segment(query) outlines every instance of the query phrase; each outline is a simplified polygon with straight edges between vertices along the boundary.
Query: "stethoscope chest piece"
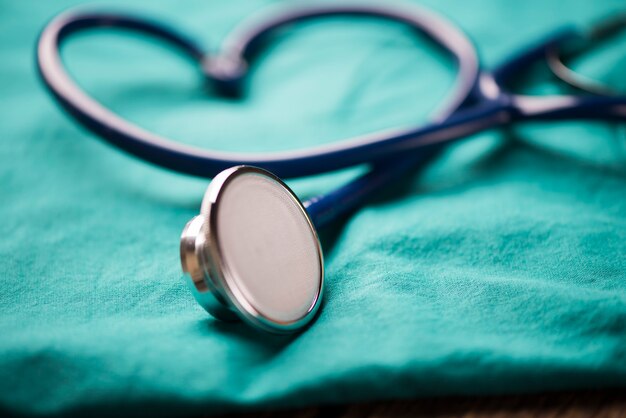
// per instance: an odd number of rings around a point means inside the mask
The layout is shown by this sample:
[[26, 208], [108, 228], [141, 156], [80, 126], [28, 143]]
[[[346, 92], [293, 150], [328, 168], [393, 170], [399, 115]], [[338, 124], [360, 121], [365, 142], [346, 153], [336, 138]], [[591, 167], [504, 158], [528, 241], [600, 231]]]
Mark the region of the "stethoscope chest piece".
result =
[[198, 302], [212, 315], [223, 320], [241, 319], [258, 329], [276, 333], [285, 333], [298, 331], [312, 320], [321, 302], [324, 276], [322, 253], [316, 231], [303, 205], [291, 190], [279, 179], [265, 170], [247, 166], [238, 166], [224, 171], [213, 179], [205, 194], [200, 213], [187, 224], [181, 236], [181, 260], [183, 271]]

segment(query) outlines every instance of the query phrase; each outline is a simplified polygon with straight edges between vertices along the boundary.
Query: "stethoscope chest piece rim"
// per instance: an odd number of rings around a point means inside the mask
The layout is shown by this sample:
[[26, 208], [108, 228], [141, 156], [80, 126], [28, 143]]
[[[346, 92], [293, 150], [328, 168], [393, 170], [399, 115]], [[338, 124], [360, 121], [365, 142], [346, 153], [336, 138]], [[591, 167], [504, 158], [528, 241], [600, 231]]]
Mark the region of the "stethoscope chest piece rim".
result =
[[213, 179], [205, 193], [200, 214], [192, 219], [185, 227], [181, 236], [180, 253], [183, 272], [197, 301], [215, 318], [232, 321], [240, 319], [260, 330], [275, 333], [287, 333], [299, 331], [314, 318], [322, 299], [324, 277], [323, 256], [316, 230], [300, 200], [280, 179], [265, 170], [248, 166], [237, 166], [222, 172]]

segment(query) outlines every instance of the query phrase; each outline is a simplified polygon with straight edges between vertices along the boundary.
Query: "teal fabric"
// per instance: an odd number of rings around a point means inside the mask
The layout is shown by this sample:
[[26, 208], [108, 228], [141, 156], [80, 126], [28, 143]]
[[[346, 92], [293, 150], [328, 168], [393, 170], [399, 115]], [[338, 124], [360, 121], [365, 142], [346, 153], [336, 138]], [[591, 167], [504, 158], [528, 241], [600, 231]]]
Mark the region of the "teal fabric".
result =
[[[321, 233], [327, 267], [325, 303], [317, 320], [305, 333], [292, 337], [271, 337], [253, 332], [241, 324], [222, 324], [201, 310], [180, 278], [177, 241], [184, 224], [197, 212], [207, 181], [170, 173], [121, 154], [76, 126], [50, 99], [37, 78], [33, 62], [35, 39], [45, 22], [71, 2], [0, 2], [0, 194], [0, 411], [41, 415], [96, 412], [125, 415], [208, 414], [235, 410], [435, 395], [516, 393], [566, 389], [626, 386], [626, 133], [625, 124], [574, 122], [524, 126], [482, 133], [447, 151], [427, 168]], [[454, 74], [444, 56], [402, 27], [384, 22], [338, 20], [304, 24], [278, 37], [254, 67], [245, 101], [227, 101], [208, 95], [195, 68], [160, 45], [115, 33], [91, 33], [70, 42], [63, 52], [71, 70], [86, 90], [122, 115], [147, 128], [188, 143], [225, 150], [272, 151], [332, 142], [348, 136], [422, 121], [451, 84]], [[487, 66], [495, 63], [516, 48], [564, 23], [586, 24], [624, 8], [623, 0], [591, 2], [469, 0], [464, 2], [428, 0], [426, 4], [458, 23], [474, 39]], [[133, 2], [133, 10], [167, 18], [215, 46], [234, 25], [264, 6], [264, 1]], [[584, 73], [626, 88], [623, 36], [573, 64]], [[302, 197], [329, 190], [361, 171], [357, 169], [289, 182]], [[535, 94], [560, 91], [543, 68], [537, 68], [521, 87]]]

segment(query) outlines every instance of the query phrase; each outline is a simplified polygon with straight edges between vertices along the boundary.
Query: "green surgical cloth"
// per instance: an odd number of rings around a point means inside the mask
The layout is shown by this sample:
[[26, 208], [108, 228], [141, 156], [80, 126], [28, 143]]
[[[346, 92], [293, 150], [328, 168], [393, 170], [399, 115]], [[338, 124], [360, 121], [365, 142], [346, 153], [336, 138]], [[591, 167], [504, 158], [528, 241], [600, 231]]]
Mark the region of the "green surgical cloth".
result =
[[[528, 125], [482, 133], [446, 150], [424, 170], [393, 186], [348, 218], [321, 232], [326, 268], [325, 302], [316, 323], [295, 337], [274, 337], [254, 332], [244, 325], [217, 322], [197, 305], [180, 276], [178, 238], [185, 223], [197, 213], [207, 181], [171, 173], [132, 158], [93, 138], [55, 105], [37, 77], [33, 58], [37, 34], [51, 17], [71, 5], [61, 1], [5, 1], [0, 1], [0, 277], [0, 409], [5, 412], [42, 415], [95, 412], [124, 415], [210, 414], [235, 410], [435, 395], [490, 394], [626, 386], [626, 132], [624, 124], [576, 122]], [[253, 66], [243, 101], [223, 100], [209, 93], [195, 67], [159, 44], [116, 32], [92, 32], [70, 41], [63, 52], [70, 71], [90, 94], [123, 116], [148, 129], [189, 144], [229, 151], [269, 151], [297, 149], [388, 128], [422, 123], [453, 82], [454, 72], [444, 54], [400, 25], [369, 20], [334, 19], [327, 22], [311, 22], [280, 33]], [[586, 24], [624, 9], [624, 1], [430, 1], [426, 4], [461, 26], [475, 42], [486, 66], [496, 64], [518, 48], [565, 23]], [[130, 10], [176, 22], [215, 49], [231, 28], [266, 5], [262, 1], [134, 2]], [[623, 36], [589, 55], [573, 64], [581, 71], [626, 88]], [[329, 191], [363, 171], [358, 168], [289, 183], [303, 197]], [[555, 82], [540, 65], [519, 87], [534, 94], [559, 92]], [[121, 0], [115, 10], [129, 9]]]

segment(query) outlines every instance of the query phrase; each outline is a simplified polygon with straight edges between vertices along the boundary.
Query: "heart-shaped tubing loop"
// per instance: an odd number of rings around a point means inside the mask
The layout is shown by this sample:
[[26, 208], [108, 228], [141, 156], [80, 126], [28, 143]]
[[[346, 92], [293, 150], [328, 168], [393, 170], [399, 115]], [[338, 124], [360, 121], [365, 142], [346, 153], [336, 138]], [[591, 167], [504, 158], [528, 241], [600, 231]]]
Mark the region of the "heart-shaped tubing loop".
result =
[[415, 29], [432, 40], [452, 56], [458, 68], [458, 78], [438, 112], [439, 119], [447, 116], [464, 102], [476, 84], [480, 74], [478, 59], [474, 47], [464, 34], [451, 23], [434, 13], [416, 6], [364, 5], [328, 5], [302, 5], [270, 12], [254, 18], [238, 27], [227, 37], [219, 54], [213, 55], [206, 54], [200, 44], [174, 29], [160, 23], [132, 16], [108, 13], [72, 11], [59, 15], [50, 22], [42, 32], [38, 42], [37, 63], [41, 78], [59, 103], [81, 124], [110, 143], [133, 155], [157, 165], [179, 172], [202, 177], [212, 177], [219, 172], [232, 166], [243, 164], [261, 167], [283, 178], [290, 178], [322, 173], [365, 163], [378, 164], [391, 158], [403, 156], [423, 146], [416, 138], [424, 129], [420, 127], [398, 130], [387, 130], [305, 150], [264, 153], [238, 153], [214, 151], [181, 144], [145, 130], [120, 117], [84, 92], [70, 77], [64, 68], [59, 51], [62, 42], [71, 35], [85, 29], [100, 27], [112, 27], [141, 32], [153, 36], [171, 44], [193, 59], [209, 80], [224, 94], [238, 94], [251, 57], [259, 47], [262, 39], [276, 28], [299, 21], [334, 15], [375, 17], [399, 22]]

